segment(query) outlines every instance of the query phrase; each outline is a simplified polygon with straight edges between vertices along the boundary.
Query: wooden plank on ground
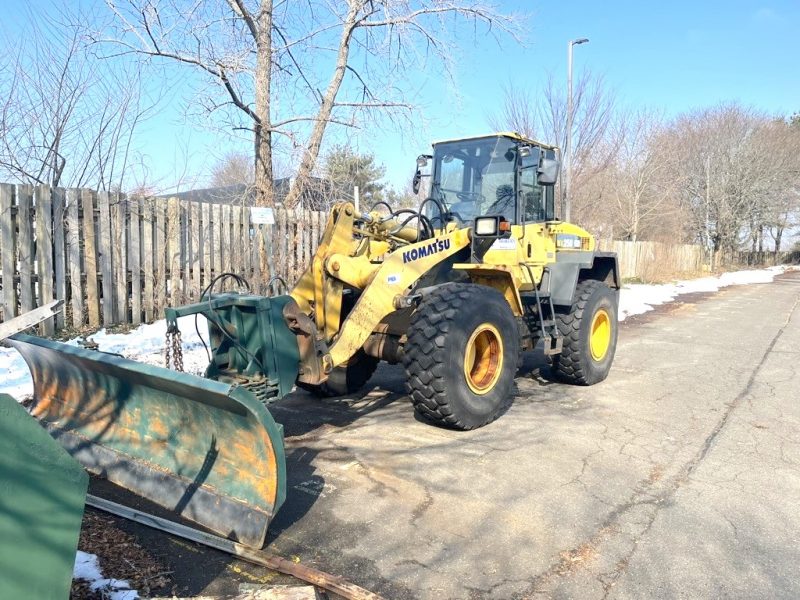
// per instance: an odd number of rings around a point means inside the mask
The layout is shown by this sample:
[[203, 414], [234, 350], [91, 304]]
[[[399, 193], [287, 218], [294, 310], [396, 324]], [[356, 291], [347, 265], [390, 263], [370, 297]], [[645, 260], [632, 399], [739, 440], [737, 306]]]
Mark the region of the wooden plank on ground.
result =
[[[53, 234], [53, 242], [54, 248], [53, 252], [55, 283], [55, 297], [59, 300], [66, 301], [67, 297], [65, 230], [65, 198], [66, 190], [62, 188], [54, 188], [52, 195]], [[64, 310], [57, 312], [55, 319], [56, 330], [64, 329], [65, 321]]]
[[19, 265], [20, 281], [19, 297], [20, 301], [20, 313], [26, 313], [34, 308], [33, 285], [33, 271], [34, 265], [33, 242], [32, 185], [17, 185], [17, 223], [18, 231], [17, 252]]
[[128, 197], [128, 206], [129, 216], [128, 227], [129, 251], [128, 260], [131, 277], [131, 324], [136, 325], [141, 324], [142, 302], [142, 280], [141, 257], [141, 198], [137, 196]]
[[12, 184], [0, 184], [0, 250], [2, 262], [1, 266], [3, 275], [3, 320], [7, 321], [17, 316], [17, 300], [15, 276], [16, 272], [16, 248], [15, 237], [16, 229], [12, 214], [13, 188]]
[[52, 321], [55, 314], [62, 310], [63, 301], [54, 301], [7, 321], [0, 323], [0, 341], [6, 338], [21, 332], [33, 326], [46, 320]]
[[[47, 185], [36, 186], [34, 193], [35, 201], [35, 240], [38, 290], [36, 304], [38, 306], [42, 306], [53, 301], [53, 253], [51, 188]], [[55, 321], [51, 318], [43, 321], [39, 327], [40, 333], [45, 336], [52, 336], [55, 330]]]
[[167, 241], [168, 249], [168, 265], [170, 280], [169, 298], [171, 306], [177, 306], [182, 303], [181, 296], [181, 246], [180, 241], [181, 237], [180, 204], [178, 198], [172, 197], [168, 199], [168, 212], [167, 216], [168, 224], [168, 237]]
[[86, 303], [89, 327], [95, 328], [100, 326], [97, 256], [97, 236], [95, 224], [94, 192], [85, 189], [80, 191], [83, 211], [84, 266], [84, 270], [86, 277]]
[[98, 250], [102, 289], [102, 305], [103, 325], [108, 326], [115, 323], [115, 313], [114, 290], [112, 236], [110, 204], [110, 193], [106, 191], [98, 191], [98, 225], [99, 235]]
[[154, 318], [154, 290], [155, 274], [154, 263], [156, 253], [154, 247], [154, 216], [152, 203], [152, 199], [147, 198], [143, 200], [141, 208], [142, 234], [142, 249], [141, 262], [143, 278], [143, 297], [142, 301], [144, 316], [146, 322], [152, 322]]
[[67, 221], [66, 240], [70, 288], [71, 308], [72, 313], [71, 323], [74, 328], [81, 328], [84, 324], [84, 317], [83, 288], [81, 278], [81, 261], [80, 250], [79, 217], [80, 190], [73, 188], [66, 191], [66, 217]]
[[127, 256], [127, 227], [126, 223], [127, 201], [125, 196], [119, 193], [114, 193], [111, 198], [112, 231], [113, 247], [114, 293], [116, 302], [115, 307], [116, 319], [118, 323], [128, 323], [128, 287], [127, 283], [128, 277]]

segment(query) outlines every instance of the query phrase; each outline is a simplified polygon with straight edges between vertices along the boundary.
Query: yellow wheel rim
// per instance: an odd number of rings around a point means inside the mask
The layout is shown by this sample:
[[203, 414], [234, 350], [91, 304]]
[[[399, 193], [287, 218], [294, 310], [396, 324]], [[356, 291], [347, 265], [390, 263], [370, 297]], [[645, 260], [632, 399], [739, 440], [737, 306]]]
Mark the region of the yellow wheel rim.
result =
[[492, 325], [487, 322], [478, 326], [474, 331], [467, 342], [464, 363], [464, 373], [469, 388], [476, 394], [483, 395], [490, 391], [498, 381], [502, 370], [504, 357], [502, 340], [498, 330]]
[[592, 358], [596, 361], [602, 360], [607, 354], [611, 339], [612, 327], [610, 318], [606, 310], [601, 308], [594, 314], [591, 325], [590, 336], [590, 347]]

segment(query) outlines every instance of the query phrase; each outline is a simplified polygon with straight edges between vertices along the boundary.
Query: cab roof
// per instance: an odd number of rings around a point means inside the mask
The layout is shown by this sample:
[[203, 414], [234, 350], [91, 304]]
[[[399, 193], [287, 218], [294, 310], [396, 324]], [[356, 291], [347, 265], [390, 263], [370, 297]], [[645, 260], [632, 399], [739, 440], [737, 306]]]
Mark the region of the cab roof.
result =
[[537, 141], [531, 138], [529, 138], [517, 132], [512, 132], [506, 131], [504, 132], [500, 132], [474, 136], [468, 136], [443, 140], [439, 140], [432, 143], [434, 146], [439, 144], [451, 142], [456, 142], [489, 138], [504, 137], [511, 139], [515, 141], [529, 143], [543, 148], [555, 150], [559, 148], [556, 146]]

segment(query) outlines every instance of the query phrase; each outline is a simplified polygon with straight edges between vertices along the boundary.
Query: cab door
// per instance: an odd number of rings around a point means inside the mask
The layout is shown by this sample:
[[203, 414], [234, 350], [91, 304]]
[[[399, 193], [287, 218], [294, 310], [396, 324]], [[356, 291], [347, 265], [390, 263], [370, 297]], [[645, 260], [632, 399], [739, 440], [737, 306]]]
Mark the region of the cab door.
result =
[[522, 268], [527, 290], [541, 281], [544, 265], [554, 261], [555, 249], [546, 225], [548, 220], [552, 220], [554, 185], [543, 185], [538, 182], [538, 170], [540, 162], [546, 152], [535, 146], [530, 148], [530, 154], [521, 157], [518, 175], [518, 193], [520, 224], [523, 229], [521, 237], [522, 247], [522, 261], [526, 266]]

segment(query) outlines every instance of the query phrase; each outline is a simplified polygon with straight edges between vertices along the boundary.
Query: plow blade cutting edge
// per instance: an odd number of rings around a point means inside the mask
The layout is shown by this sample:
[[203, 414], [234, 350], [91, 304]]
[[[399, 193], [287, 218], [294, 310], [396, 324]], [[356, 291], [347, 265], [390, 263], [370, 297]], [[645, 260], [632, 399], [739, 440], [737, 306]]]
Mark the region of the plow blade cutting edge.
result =
[[257, 549], [264, 545], [268, 524], [285, 499], [286, 475], [282, 426], [275, 422], [263, 404], [244, 388], [136, 362], [124, 358], [26, 335], [19, 335], [5, 341], [21, 353], [33, 375], [35, 402], [33, 413], [69, 453], [89, 470], [217, 533]]

